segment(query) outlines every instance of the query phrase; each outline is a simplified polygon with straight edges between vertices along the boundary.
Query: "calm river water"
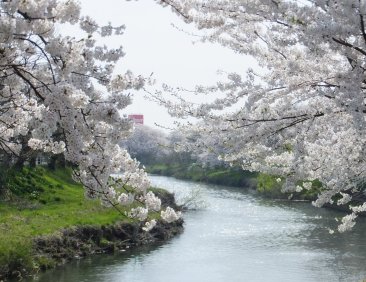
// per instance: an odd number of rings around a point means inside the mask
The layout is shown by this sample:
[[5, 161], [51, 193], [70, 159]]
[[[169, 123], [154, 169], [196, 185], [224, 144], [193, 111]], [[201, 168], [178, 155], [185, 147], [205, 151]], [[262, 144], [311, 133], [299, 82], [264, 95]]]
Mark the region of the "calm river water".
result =
[[73, 282], [101, 281], [115, 282], [119, 281], [134, 282], [178, 282], [205, 281], [210, 282], [267, 281], [355, 281], [359, 282], [366, 278], [366, 220], [362, 219], [351, 233], [330, 235], [327, 228], [336, 226], [335, 217], [341, 217], [342, 213], [330, 210], [313, 208], [309, 203], [264, 200], [242, 189], [189, 182], [161, 176], [151, 176], [154, 186], [165, 188], [181, 196], [189, 191], [199, 189], [202, 197], [208, 206], [204, 209], [188, 211], [184, 214], [185, 224], [185, 232], [166, 243], [158, 246], [111, 255], [99, 255], [75, 261], [57, 269], [46, 272], [32, 281]]

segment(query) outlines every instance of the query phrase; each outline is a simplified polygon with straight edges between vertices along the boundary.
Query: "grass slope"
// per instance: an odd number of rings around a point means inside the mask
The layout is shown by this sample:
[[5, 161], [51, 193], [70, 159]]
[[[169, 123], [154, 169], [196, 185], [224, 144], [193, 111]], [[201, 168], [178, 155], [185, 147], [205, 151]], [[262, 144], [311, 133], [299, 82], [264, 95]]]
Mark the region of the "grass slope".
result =
[[83, 189], [81, 185], [74, 182], [71, 177], [71, 171], [68, 169], [61, 169], [53, 171], [40, 167], [34, 169], [24, 168], [19, 172], [14, 172], [8, 183], [8, 188], [12, 191], [10, 200], [0, 202], [0, 273], [4, 268], [13, 269], [23, 268], [27, 270], [33, 270], [41, 267], [44, 262], [34, 257], [32, 241], [35, 236], [52, 234], [62, 229], [74, 226], [85, 225], [103, 225], [112, 224], [122, 220], [126, 222], [131, 221], [124, 217], [114, 209], [102, 207], [98, 201], [93, 201], [85, 199]]

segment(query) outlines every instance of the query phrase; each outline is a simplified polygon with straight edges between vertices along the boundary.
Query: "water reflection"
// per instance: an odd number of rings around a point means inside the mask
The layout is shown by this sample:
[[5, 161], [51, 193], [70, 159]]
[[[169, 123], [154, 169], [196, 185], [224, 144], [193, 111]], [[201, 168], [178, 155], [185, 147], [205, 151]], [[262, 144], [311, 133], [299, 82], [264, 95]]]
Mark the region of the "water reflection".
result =
[[335, 227], [334, 217], [342, 216], [339, 212], [315, 208], [307, 203], [281, 202], [260, 199], [242, 189], [200, 184], [176, 180], [164, 177], [153, 177], [153, 183], [157, 186], [166, 188], [182, 196], [191, 189], [199, 189], [208, 204], [206, 209], [186, 212], [185, 217], [186, 222], [184, 233], [165, 244], [148, 248], [131, 251], [110, 256], [106, 255], [96, 256], [74, 262], [40, 276], [37, 281], [53, 281], [57, 282], [70, 281], [160, 281], [314, 281], [362, 281], [366, 276], [365, 258], [366, 254], [366, 222], [363, 218], [351, 233], [330, 235], [326, 227]]

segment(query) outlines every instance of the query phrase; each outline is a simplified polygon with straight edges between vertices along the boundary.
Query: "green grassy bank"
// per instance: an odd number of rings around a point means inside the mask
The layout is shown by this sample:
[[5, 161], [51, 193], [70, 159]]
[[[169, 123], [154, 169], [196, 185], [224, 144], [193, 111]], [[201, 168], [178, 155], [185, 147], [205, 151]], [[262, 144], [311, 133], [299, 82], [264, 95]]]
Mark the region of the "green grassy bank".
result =
[[[284, 179], [277, 176], [270, 175], [262, 173], [257, 174], [257, 184], [256, 189], [262, 196], [270, 198], [300, 200], [311, 201], [315, 200], [317, 196], [321, 191], [322, 185], [319, 181], [313, 181], [310, 190], [303, 189], [299, 192], [291, 193], [282, 191], [283, 183]], [[282, 180], [279, 183], [277, 180], [278, 178]], [[302, 182], [299, 182], [298, 185], [302, 185]]]
[[249, 187], [254, 188], [256, 185], [256, 181], [257, 173], [253, 173], [245, 171], [239, 169], [225, 168], [204, 168], [196, 164], [181, 164], [177, 163], [173, 164], [156, 164], [145, 167], [148, 173], [160, 175], [171, 176], [179, 179], [183, 179], [201, 182], [239, 187]]
[[[0, 280], [9, 275], [16, 276], [20, 274], [33, 272], [54, 266], [55, 261], [46, 256], [40, 256], [35, 250], [35, 239], [44, 236], [59, 234], [63, 230], [77, 227], [90, 226], [103, 228], [119, 223], [133, 223], [132, 219], [127, 219], [114, 209], [101, 206], [99, 202], [85, 199], [83, 187], [72, 180], [70, 169], [59, 169], [54, 171], [41, 167], [31, 169], [26, 167], [19, 171], [13, 172], [7, 184], [8, 188], [11, 192], [6, 195], [2, 194], [2, 199], [0, 203]], [[156, 193], [162, 196], [163, 192], [159, 189]]]
[[121, 219], [121, 215], [115, 210], [103, 207], [95, 201], [85, 200], [84, 194], [82, 186], [74, 182], [71, 178], [71, 171], [68, 169], [62, 169], [53, 171], [40, 167], [34, 169], [24, 168], [20, 171], [13, 174], [9, 184], [9, 188], [12, 192], [9, 199], [0, 202], [0, 268], [18, 269], [23, 268], [29, 271], [34, 269], [46, 267], [43, 263], [49, 263], [33, 256], [33, 240], [36, 236], [52, 234], [62, 229], [78, 225], [97, 225], [112, 224]]
[[267, 175], [267, 174], [244, 171], [238, 168], [219, 167], [215, 168], [204, 168], [196, 164], [189, 164], [176, 163], [172, 164], [156, 164], [147, 166], [146, 170], [150, 173], [159, 175], [170, 176], [180, 179], [184, 179], [201, 182], [238, 187], [249, 188], [257, 191], [259, 195], [267, 198], [278, 199], [287, 199], [311, 201], [315, 199], [321, 188], [321, 183], [317, 181], [314, 181], [310, 190], [306, 190], [296, 193], [284, 193], [281, 191], [283, 184], [283, 179], [281, 182], [277, 182], [278, 176]]

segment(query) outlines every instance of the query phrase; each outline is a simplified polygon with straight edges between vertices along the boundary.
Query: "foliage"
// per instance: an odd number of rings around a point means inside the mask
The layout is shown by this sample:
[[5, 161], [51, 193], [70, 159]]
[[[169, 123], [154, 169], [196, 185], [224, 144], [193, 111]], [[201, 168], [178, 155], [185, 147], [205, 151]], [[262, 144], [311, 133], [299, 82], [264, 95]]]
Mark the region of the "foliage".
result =
[[264, 195], [274, 197], [281, 197], [282, 193], [281, 194], [282, 185], [276, 181], [276, 177], [261, 173], [258, 176], [257, 190]]
[[168, 176], [172, 176], [177, 178], [223, 185], [242, 187], [248, 187], [255, 186], [256, 179], [256, 173], [253, 173], [236, 169], [232, 169], [224, 167], [218, 167], [214, 168], [204, 167], [198, 164], [188, 164], [177, 163], [173, 164], [156, 164], [147, 166], [146, 171], [153, 174], [163, 175]]
[[[29, 167], [23, 167], [18, 170], [14, 168], [7, 172], [6, 179], [5, 183], [3, 184], [13, 195], [20, 196], [26, 196], [31, 199], [31, 198], [35, 199], [40, 193], [44, 191], [44, 187], [47, 183], [43, 176], [46, 170], [42, 167], [38, 167], [34, 169], [30, 169]], [[48, 184], [51, 186], [52, 188], [52, 184]]]
[[146, 165], [158, 162], [169, 157], [168, 155], [172, 152], [168, 147], [169, 142], [166, 135], [162, 131], [143, 125], [136, 125], [133, 132], [131, 134], [125, 141], [121, 142], [121, 147], [125, 148], [133, 158], [135, 158], [140, 162], [145, 165]]
[[319, 181], [312, 181], [310, 189], [302, 189], [302, 183], [299, 183], [297, 191], [293, 192], [289, 192], [283, 193], [283, 180], [278, 176], [274, 176], [262, 173], [259, 173], [257, 177], [257, 191], [261, 194], [268, 197], [274, 198], [287, 198], [295, 200], [311, 200], [311, 201], [315, 200], [317, 196], [321, 191], [322, 186]]
[[[146, 190], [150, 185], [145, 172], [139, 168], [139, 163], [131, 158], [127, 151], [119, 147], [118, 143], [129, 135], [132, 123], [120, 111], [125, 109], [131, 102], [130, 95], [125, 90], [140, 89], [146, 82], [144, 78], [134, 76], [129, 70], [124, 74], [113, 74], [115, 65], [124, 55], [121, 47], [113, 49], [98, 44], [99, 38], [121, 35], [125, 26], [114, 27], [110, 24], [101, 27], [90, 17], [81, 15], [80, 5], [74, 0], [30, 0], [26, 1], [0, 1], [1, 26], [0, 39], [0, 158], [4, 166], [18, 169], [28, 160], [34, 159], [34, 155], [41, 152], [53, 155], [63, 154], [66, 161], [74, 165], [74, 179], [82, 183], [87, 197], [93, 199], [99, 198], [105, 206], [124, 205], [136, 200], [146, 202], [146, 207], [131, 211], [130, 216], [145, 220], [148, 212], [147, 206], [158, 199], [151, 197], [145, 198]], [[68, 25], [78, 26], [79, 35], [69, 36], [58, 32]], [[32, 183], [27, 183], [25, 179], [14, 179], [11, 189], [16, 190], [22, 184], [31, 189]], [[126, 186], [135, 189], [127, 195]], [[113, 180], [109, 176], [119, 173]], [[9, 176], [14, 172], [10, 169]]]
[[[366, 4], [363, 0], [342, 1], [330, 0], [300, 1], [234, 0], [230, 1], [166, 0], [162, 4], [169, 7], [187, 22], [194, 23], [206, 32], [201, 40], [220, 43], [238, 53], [254, 57], [258, 63], [258, 67], [249, 68], [244, 75], [233, 73], [228, 75], [228, 79], [213, 86], [197, 86], [195, 93], [207, 97], [203, 103], [191, 102], [181, 90], [164, 86], [164, 95], [157, 93], [152, 96], [162, 104], [167, 106], [173, 116], [180, 118], [191, 116], [198, 118], [201, 122], [184, 126], [179, 129], [183, 135], [199, 137], [187, 141], [183, 146], [190, 150], [219, 152], [223, 160], [240, 165], [247, 170], [257, 171], [286, 178], [284, 189], [288, 191], [296, 191], [299, 182], [305, 179], [309, 181], [318, 180], [324, 185], [314, 204], [319, 207], [326, 203], [332, 203], [335, 195], [341, 196], [337, 204], [351, 203], [352, 195], [361, 193], [366, 179], [365, 145], [366, 141], [365, 66], [366, 46]], [[357, 215], [366, 210], [365, 195], [361, 204], [351, 207], [352, 214], [343, 218], [338, 230], [343, 231], [351, 228]], [[172, 98], [166, 96], [171, 92]]]

